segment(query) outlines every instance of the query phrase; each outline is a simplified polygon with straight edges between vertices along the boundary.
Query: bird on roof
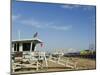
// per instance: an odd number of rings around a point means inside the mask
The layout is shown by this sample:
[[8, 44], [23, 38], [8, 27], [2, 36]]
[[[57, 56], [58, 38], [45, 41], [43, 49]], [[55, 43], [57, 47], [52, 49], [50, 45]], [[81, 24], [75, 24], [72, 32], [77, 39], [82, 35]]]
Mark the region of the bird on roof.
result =
[[35, 39], [38, 35], [38, 32], [36, 32], [33, 36]]

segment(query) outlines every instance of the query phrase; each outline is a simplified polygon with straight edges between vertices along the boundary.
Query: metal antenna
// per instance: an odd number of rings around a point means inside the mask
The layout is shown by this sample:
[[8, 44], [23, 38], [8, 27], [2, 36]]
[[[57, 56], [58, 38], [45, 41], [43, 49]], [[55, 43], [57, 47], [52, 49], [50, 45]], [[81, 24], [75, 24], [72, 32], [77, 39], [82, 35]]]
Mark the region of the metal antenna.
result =
[[20, 30], [18, 30], [18, 37], [20, 41]]

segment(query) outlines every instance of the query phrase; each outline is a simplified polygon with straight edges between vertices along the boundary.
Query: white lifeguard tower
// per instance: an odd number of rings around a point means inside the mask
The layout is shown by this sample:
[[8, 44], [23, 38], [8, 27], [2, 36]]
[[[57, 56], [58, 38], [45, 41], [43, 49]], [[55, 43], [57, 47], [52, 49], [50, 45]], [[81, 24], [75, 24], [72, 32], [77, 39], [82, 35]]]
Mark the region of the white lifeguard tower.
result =
[[12, 43], [12, 52], [32, 52], [36, 50], [36, 46], [37, 44], [41, 44], [43, 42], [39, 39], [37, 38], [33, 38], [31, 39], [27, 39], [13, 40]]

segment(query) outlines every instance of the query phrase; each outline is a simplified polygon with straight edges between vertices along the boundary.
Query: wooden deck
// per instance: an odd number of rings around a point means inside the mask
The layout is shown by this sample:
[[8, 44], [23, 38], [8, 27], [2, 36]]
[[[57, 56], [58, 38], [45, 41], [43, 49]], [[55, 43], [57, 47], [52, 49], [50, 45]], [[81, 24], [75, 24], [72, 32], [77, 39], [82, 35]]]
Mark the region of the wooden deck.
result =
[[[70, 58], [66, 57], [62, 57], [63, 60], [66, 61], [69, 59], [70, 60], [72, 61], [70, 62], [74, 62], [77, 61], [77, 68], [75, 69], [73, 69], [69, 67], [67, 67], [63, 65], [61, 65], [55, 62], [53, 62], [49, 60], [47, 61], [48, 63], [48, 67], [39, 68], [38, 72], [35, 68], [29, 68], [31, 69], [25, 68], [16, 70], [14, 73], [11, 74], [15, 74], [26, 73], [32, 73], [45, 72], [50, 72], [54, 71], [52, 72], [57, 71], [63, 71], [76, 70], [82, 70], [95, 69], [96, 68], [96, 64], [95, 60], [82, 58], [77, 58], [75, 57], [74, 59], [74, 57], [70, 59]], [[45, 62], [43, 62], [43, 65], [45, 65]]]

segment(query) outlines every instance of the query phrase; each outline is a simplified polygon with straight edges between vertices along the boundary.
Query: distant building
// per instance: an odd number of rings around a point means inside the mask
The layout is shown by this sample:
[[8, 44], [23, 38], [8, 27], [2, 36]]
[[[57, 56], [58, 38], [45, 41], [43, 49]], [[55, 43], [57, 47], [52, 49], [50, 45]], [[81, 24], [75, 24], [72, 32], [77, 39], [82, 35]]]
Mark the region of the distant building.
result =
[[83, 50], [85, 51], [80, 51], [80, 55], [92, 55], [96, 52], [95, 51], [89, 50]]

